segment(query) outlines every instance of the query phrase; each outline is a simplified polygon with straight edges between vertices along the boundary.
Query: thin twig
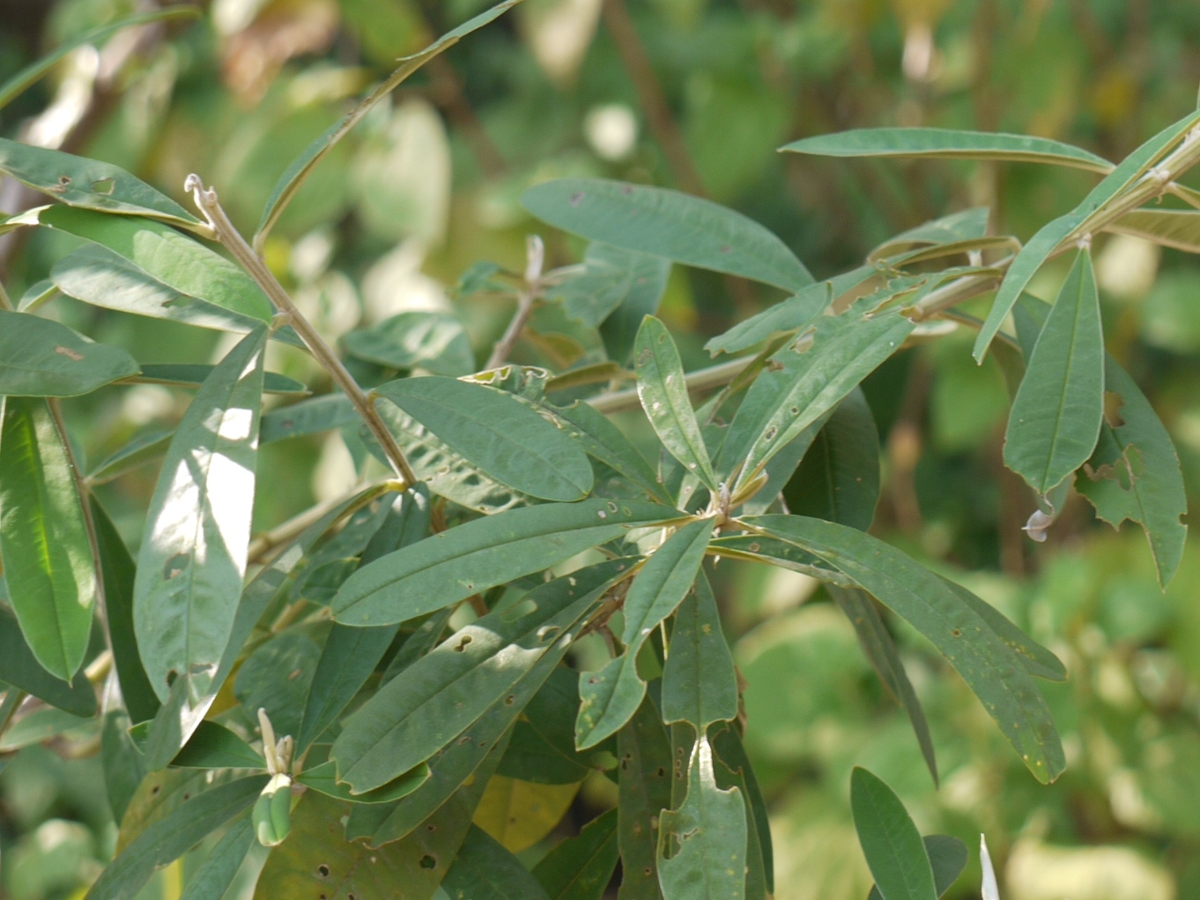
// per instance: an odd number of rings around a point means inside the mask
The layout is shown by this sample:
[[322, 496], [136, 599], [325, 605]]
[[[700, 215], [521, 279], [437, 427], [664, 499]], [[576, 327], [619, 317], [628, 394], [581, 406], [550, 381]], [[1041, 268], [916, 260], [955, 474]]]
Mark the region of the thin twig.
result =
[[0, 739], [1, 741], [22, 703], [27, 696], [25, 692], [10, 686], [3, 703], [0, 707]]
[[[690, 373], [685, 378], [685, 383], [689, 392], [696, 392], [722, 386], [733, 380], [754, 361], [755, 357], [748, 356]], [[637, 408], [641, 403], [636, 389], [632, 388], [620, 391], [606, 393], [584, 400], [599, 412], [607, 413]]]
[[535, 235], [527, 238], [527, 263], [523, 287], [517, 297], [517, 309], [514, 316], [502, 337], [495, 345], [485, 368], [490, 370], [502, 366], [506, 362], [530, 317], [543, 285], [542, 275], [545, 253], [544, 245], [540, 237]]
[[216, 238], [259, 285], [277, 310], [283, 313], [314, 356], [347, 396], [365, 422], [398, 475], [403, 479], [406, 488], [416, 484], [418, 480], [399, 445], [384, 423], [374, 406], [358, 385], [332, 349], [298, 309], [282, 286], [230, 221], [220, 204], [215, 189], [204, 189], [199, 176], [189, 175], [184, 189], [192, 192], [197, 206], [205, 216]]

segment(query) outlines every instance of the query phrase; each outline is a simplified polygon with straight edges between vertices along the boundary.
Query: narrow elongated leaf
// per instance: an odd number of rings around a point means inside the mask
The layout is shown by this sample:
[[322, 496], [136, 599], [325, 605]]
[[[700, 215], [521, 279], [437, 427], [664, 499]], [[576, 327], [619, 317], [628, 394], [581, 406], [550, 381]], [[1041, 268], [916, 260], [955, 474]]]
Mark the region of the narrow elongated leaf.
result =
[[686, 798], [677, 810], [664, 810], [660, 818], [658, 860], [658, 876], [664, 900], [742, 900], [745, 896], [745, 873], [748, 835], [744, 799], [739, 788], [721, 789], [716, 784], [711, 745], [702, 733], [696, 741], [688, 767], [688, 789]]
[[[928, 835], [922, 838], [932, 868], [937, 896], [942, 897], [960, 876], [968, 860], [968, 851], [962, 841], [951, 836], [943, 835]], [[878, 887], [873, 886], [867, 900], [883, 900]]]
[[390, 803], [409, 795], [422, 786], [430, 777], [429, 767], [423, 763], [412, 770], [399, 776], [386, 784], [374, 790], [359, 794], [352, 794], [348, 786], [336, 780], [336, 765], [332, 760], [302, 772], [296, 780], [300, 783], [319, 792], [336, 799], [365, 804]]
[[348, 783], [356, 793], [374, 789], [431, 757], [497, 703], [514, 694], [512, 689], [536, 667], [544, 670], [540, 680], [547, 678], [575, 636], [574, 630], [614, 580], [624, 575], [629, 560], [615, 560], [557, 579], [535, 589], [514, 609], [492, 613], [463, 629], [394, 678], [346, 720], [330, 754], [337, 763], [339, 779]]
[[1172, 580], [1181, 560], [1188, 529], [1180, 520], [1187, 510], [1185, 490], [1178, 456], [1168, 433], [1149, 402], [1132, 379], [1109, 355], [1105, 358], [1105, 390], [1121, 399], [1116, 421], [1103, 423], [1096, 449], [1075, 482], [1075, 488], [1093, 504], [1099, 517], [1117, 528], [1127, 518], [1143, 526], [1150, 545], [1160, 584], [1163, 588]]
[[1115, 167], [1106, 160], [1085, 150], [1058, 141], [1032, 136], [935, 128], [886, 128], [857, 129], [799, 140], [781, 147], [781, 151], [828, 157], [917, 157], [1012, 161], [1054, 164], [1107, 174]]
[[401, 313], [382, 322], [372, 328], [352, 331], [342, 339], [348, 353], [366, 361], [398, 369], [422, 368], [439, 375], [460, 376], [474, 371], [475, 363], [468, 336], [461, 322], [448, 313], [420, 311]]
[[101, 737], [102, 721], [98, 718], [84, 719], [54, 708], [43, 708], [24, 715], [11, 724], [0, 737], [0, 753], [11, 753], [23, 748], [55, 739], [61, 739], [79, 745], [93, 743]]
[[0, 555], [3, 559], [9, 600], [29, 647], [43, 668], [65, 682], [70, 682], [82, 664], [87, 648], [99, 585], [80, 498], [72, 474], [72, 461], [46, 400], [10, 397], [4, 400], [2, 433], [0, 437]]
[[546, 299], [561, 302], [565, 313], [571, 318], [593, 328], [597, 327], [623, 305], [642, 313], [636, 318], [655, 312], [666, 288], [671, 262], [661, 257], [599, 243], [591, 243], [585, 252], [583, 273], [564, 282], [546, 293]]
[[623, 249], [652, 254], [695, 267], [740, 276], [795, 292], [813, 281], [805, 266], [774, 233], [740, 213], [700, 198], [670, 190], [601, 179], [561, 179], [534, 186], [521, 197], [522, 204], [532, 215], [558, 228]]
[[174, 676], [187, 676], [192, 703], [205, 694], [231, 635], [245, 571], [253, 503], [266, 329], [261, 329], [244, 338], [215, 369], [198, 392], [173, 437], [151, 504], [139, 557], [133, 604], [135, 632], [146, 673], [160, 700], [166, 701]]
[[133, 724], [152, 719], [161, 705], [145, 672], [137, 646], [132, 609], [136, 570], [133, 558], [108, 515], [93, 495], [90, 499], [93, 524], [95, 529], [104, 587], [105, 607], [113, 655], [125, 707]]
[[671, 535], [648, 560], [637, 574], [627, 592], [624, 605], [625, 622], [622, 638], [626, 648], [624, 654], [609, 662], [600, 672], [580, 672], [580, 705], [576, 725], [576, 747], [586, 749], [613, 735], [628, 722], [640, 706], [647, 686], [637, 673], [637, 658], [642, 646], [656, 627], [673, 613], [693, 587], [712, 533], [713, 521], [705, 519], [690, 523]]
[[558, 785], [582, 783], [594, 770], [593, 759], [598, 754], [578, 753], [574, 744], [574, 723], [580, 702], [577, 671], [559, 665], [523, 711], [513, 727], [508, 749], [497, 770], [498, 775], [533, 783]]
[[922, 246], [947, 244], [982, 238], [987, 234], [990, 211], [987, 207], [976, 207], [950, 214], [920, 225], [894, 236], [872, 250], [868, 257], [872, 260], [886, 259]]
[[269, 323], [273, 315], [271, 304], [250, 277], [234, 264], [190, 238], [159, 222], [136, 216], [112, 216], [89, 210], [54, 205], [40, 214], [39, 220], [42, 225], [72, 234], [112, 251], [158, 282], [186, 297], [194, 297], [258, 322]]
[[656, 318], [647, 315], [639, 329], [634, 349], [639, 399], [654, 429], [667, 451], [681, 463], [687, 471], [697, 476], [712, 490], [717, 490], [717, 482], [691, 401], [678, 351], [665, 326]]
[[320, 655], [320, 647], [304, 630], [288, 630], [275, 635], [258, 646], [241, 664], [233, 685], [233, 694], [246, 710], [265, 709], [279, 735], [295, 735], [298, 731], [304, 704]]
[[228, 829], [200, 867], [193, 873], [189, 873], [187, 885], [179, 900], [222, 900], [234, 880], [246, 857], [256, 840], [251, 815], [243, 814]]
[[249, 809], [268, 780], [266, 776], [255, 776], [224, 784], [202, 792], [188, 800], [150, 829], [144, 831], [125, 848], [88, 891], [85, 900], [131, 900], [160, 867], [174, 861], [209, 834]]
[[1040, 495], [1045, 495], [1086, 461], [1095, 449], [1103, 419], [1104, 349], [1098, 296], [1088, 251], [1081, 251], [1044, 325], [1013, 404], [1005, 439], [1004, 457], [1006, 465], [1021, 476]]
[[872, 412], [861, 389], [857, 387], [842, 400], [818, 434], [799, 466], [786, 494], [789, 509], [797, 514], [826, 519], [866, 531], [871, 525], [880, 494], [880, 461], [878, 433]]
[[[715, 730], [715, 734], [711, 736], [714, 751], [722, 766], [716, 768], [719, 786], [722, 778], [721, 768], [732, 774], [746, 801], [747, 806], [750, 843], [748, 847], [752, 866], [756, 843], [763, 871], [764, 893], [773, 894], [775, 889], [773, 848], [766, 803], [742, 741], [734, 725], [729, 725]], [[747, 883], [749, 899], [751, 883], [748, 875]]]
[[629, 527], [672, 520], [679, 515], [676, 511], [654, 504], [592, 500], [571, 504], [548, 504], [514, 510], [470, 522], [397, 551], [353, 573], [330, 604], [335, 620], [352, 626], [383, 625], [410, 619], [458, 602], [478, 592], [551, 567], [587, 549], [621, 537]]
[[556, 785], [524, 781], [497, 774], [490, 779], [472, 821], [508, 851], [512, 853], [519, 853], [529, 849], [550, 835], [563, 819], [579, 791], [580, 783]]
[[1188, 253], [1200, 253], [1200, 212], [1195, 211], [1139, 209], [1127, 213], [1114, 223], [1106, 227], [1107, 231], [1131, 235]]
[[122, 475], [162, 457], [167, 452], [174, 429], [153, 429], [135, 436], [131, 441], [95, 466], [87, 475], [87, 483], [93, 487], [111, 482]]
[[661, 706], [663, 719], [667, 724], [686, 722], [694, 727], [698, 735], [706, 734], [709, 726], [715, 722], [733, 720], [738, 714], [738, 684], [732, 656], [725, 638], [715, 600], [707, 578], [702, 572], [697, 578], [695, 590], [684, 599], [677, 610], [663, 673]]
[[1019, 658], [972, 606], [964, 603], [955, 589], [899, 551], [862, 532], [832, 523], [795, 516], [765, 516], [742, 521], [749, 526], [797, 545], [836, 566], [929, 639], [959, 672], [1017, 751], [1028, 768], [1043, 784], [1055, 780], [1065, 767], [1062, 747], [1048, 708]]
[[860, 644], [881, 681], [905, 711], [913, 728], [923, 757], [936, 787], [940, 784], [935, 752], [927, 720], [905, 669], [894, 640], [870, 597], [861, 590], [828, 585], [826, 589], [853, 625]]
[[619, 779], [618, 840], [623, 872], [618, 900], [659, 900], [657, 841], [661, 812], [670, 806], [673, 763], [670, 742], [653, 699], [646, 697], [633, 718], [618, 734]]
[[95, 160], [0, 138], [0, 171], [33, 189], [51, 196], [69, 206], [120, 214], [155, 218], [187, 229], [198, 229], [204, 227], [197, 219], [169, 198], [118, 167]]
[[101, 742], [101, 754], [106, 792], [114, 820], [120, 822], [130, 802], [146, 773], [140, 754], [128, 732], [130, 721], [124, 710], [114, 709], [105, 714]]
[[[215, 366], [200, 364], [147, 364], [142, 366], [141, 373], [129, 380], [136, 383], [151, 383], [184, 386], [201, 386], [214, 371]], [[308, 388], [302, 383], [281, 374], [272, 372], [264, 372], [263, 392], [288, 395], [304, 395], [309, 393]]]
[[453, 897], [471, 898], [475, 900], [510, 900], [514, 898], [533, 900], [547, 900], [547, 895], [537, 880], [512, 854], [480, 828], [473, 824], [444, 881], [444, 889]]
[[716, 538], [710, 544], [710, 550], [720, 556], [762, 562], [811, 576], [825, 583], [848, 587], [856, 586], [855, 581], [819, 557], [792, 543], [757, 534], [747, 535], [728, 535]]
[[220, 768], [239, 768], [266, 769], [264, 758], [233, 732], [218, 723], [205, 720], [200, 725], [180, 752], [171, 762], [175, 767], [207, 769]]
[[584, 452], [565, 434], [509, 394], [485, 386], [442, 377], [426, 377], [395, 381], [376, 389], [376, 393], [395, 404], [426, 427], [455, 452], [498, 481], [524, 493], [546, 500], [571, 501], [584, 497], [592, 488], [593, 474]]
[[612, 876], [619, 856], [618, 835], [617, 831], [619, 811], [613, 808], [585, 825], [578, 836], [562, 841], [534, 867], [533, 874], [551, 900], [601, 900]]
[[73, 715], [86, 718], [95, 715], [97, 710], [95, 690], [82, 672], [77, 673], [69, 684], [51, 674], [39, 663], [26, 641], [14, 614], [0, 605], [0, 681], [36, 697]]
[[138, 365], [125, 350], [117, 346], [93, 343], [64, 325], [26, 313], [0, 311], [0, 395], [66, 397], [89, 393], [101, 386], [139, 373]]
[[624, 434], [606, 417], [585, 402], [578, 402], [572, 406], [564, 408], [551, 408], [550, 412], [558, 419], [565, 420], [568, 426], [567, 434], [581, 446], [587, 454], [608, 466], [621, 475], [645, 489], [652, 499], [668, 504], [672, 502], [654, 470]]
[[343, 394], [337, 393], [317, 397], [272, 410], [262, 416], [260, 440], [263, 445], [288, 438], [306, 436], [334, 430], [359, 423], [360, 417], [348, 398]]
[[378, 103], [427, 62], [451, 47], [464, 37], [488, 24], [522, 0], [505, 0], [450, 31], [419, 53], [399, 60], [400, 65], [384, 82], [374, 89], [349, 113], [311, 143], [286, 169], [276, 184], [266, 205], [254, 239], [255, 246], [260, 249], [272, 227], [313, 169], [352, 128]]
[[900, 800], [885, 783], [866, 769], [854, 767], [851, 780], [851, 804], [855, 825], [866, 860], [882, 896], [887, 900], [937, 900], [938, 895], [929, 858], [920, 835]]

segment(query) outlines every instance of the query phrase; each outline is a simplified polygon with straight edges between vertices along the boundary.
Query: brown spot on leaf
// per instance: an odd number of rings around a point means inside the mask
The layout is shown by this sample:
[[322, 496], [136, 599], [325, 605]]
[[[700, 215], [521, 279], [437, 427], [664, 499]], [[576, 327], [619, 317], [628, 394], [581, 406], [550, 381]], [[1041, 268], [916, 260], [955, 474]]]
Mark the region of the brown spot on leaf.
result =
[[55, 346], [55, 353], [66, 356], [73, 361], [79, 361], [83, 359], [83, 355], [64, 346]]

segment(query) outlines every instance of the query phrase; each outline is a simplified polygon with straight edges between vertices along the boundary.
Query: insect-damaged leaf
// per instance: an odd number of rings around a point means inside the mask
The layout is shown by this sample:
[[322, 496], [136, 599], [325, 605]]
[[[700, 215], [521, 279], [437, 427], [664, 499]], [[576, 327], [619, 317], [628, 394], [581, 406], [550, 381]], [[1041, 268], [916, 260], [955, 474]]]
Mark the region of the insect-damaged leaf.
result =
[[30, 649], [43, 668], [65, 682], [70, 682], [84, 661], [92, 625], [92, 611], [100, 589], [80, 498], [72, 474], [73, 462], [47, 400], [9, 397], [2, 400], [3, 420], [0, 442], [0, 555], [3, 559], [8, 598]]
[[855, 825], [865, 857], [882, 895], [890, 900], [938, 900], [931, 864], [921, 837], [899, 798], [883, 781], [865, 769], [855, 766], [851, 781], [851, 803]]
[[671, 745], [654, 701], [647, 696], [632, 719], [618, 733], [619, 780], [618, 839], [623, 872], [619, 900], [657, 900], [662, 897], [658, 883], [657, 846], [660, 814], [671, 803], [672, 760]]
[[733, 720], [738, 715], [738, 685], [732, 657], [722, 629], [715, 599], [706, 576], [701, 572], [696, 579], [696, 589], [683, 600], [676, 613], [662, 680], [662, 717], [667, 724], [685, 722], [693, 726], [698, 734], [707, 734], [708, 726], [716, 722]]
[[528, 849], [547, 837], [563, 818], [579, 790], [580, 783], [556, 784], [535, 783], [497, 774], [490, 779], [474, 816], [473, 822], [510, 852], [518, 853]]
[[192, 702], [205, 693], [230, 639], [245, 571], [253, 504], [266, 329], [261, 329], [245, 337], [214, 370], [197, 393], [173, 437], [150, 506], [139, 556], [133, 606], [138, 645], [146, 672], [160, 700], [167, 701], [173, 677], [186, 675]]
[[369, 329], [354, 330], [343, 338], [343, 343], [350, 354], [366, 361], [397, 369], [410, 369], [418, 367], [438, 375], [459, 376], [472, 372], [476, 366], [465, 328], [457, 318], [445, 312], [413, 311], [398, 314]]
[[125, 350], [117, 346], [94, 343], [66, 326], [34, 315], [0, 310], [0, 395], [19, 396], [67, 397], [85, 394], [111, 382], [138, 374], [138, 365]]

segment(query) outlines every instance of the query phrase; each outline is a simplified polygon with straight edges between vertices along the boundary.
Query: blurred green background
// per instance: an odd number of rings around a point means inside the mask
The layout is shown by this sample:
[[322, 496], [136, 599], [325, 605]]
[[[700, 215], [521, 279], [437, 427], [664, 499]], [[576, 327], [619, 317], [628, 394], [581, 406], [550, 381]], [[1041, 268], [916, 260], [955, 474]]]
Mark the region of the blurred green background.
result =
[[[955, 209], [989, 205], [994, 229], [1024, 237], [1077, 202], [1093, 180], [1080, 172], [1020, 165], [824, 160], [775, 153], [787, 140], [860, 126], [925, 125], [1031, 133], [1076, 143], [1115, 160], [1195, 106], [1200, 74], [1200, 9], [1190, 0], [529, 0], [512, 14], [459, 45], [368, 116], [307, 183], [266, 246], [268, 262], [330, 339], [408, 309], [453, 308], [466, 324], [480, 365], [512, 313], [511, 301], [453, 291], [464, 271], [482, 259], [521, 270], [526, 235], [540, 230], [517, 203], [524, 188], [566, 174], [613, 177], [700, 192], [768, 224], [822, 277], [850, 268], [886, 236]], [[972, 587], [1067, 662], [1070, 684], [1046, 686], [1071, 764], [1056, 786], [1038, 787], [949, 666], [917, 636], [895, 622], [910, 673], [930, 719], [943, 777], [935, 792], [904, 716], [880, 687], [846, 620], [807, 577], [728, 560], [715, 570], [728, 632], [746, 682], [747, 743], [770, 803], [780, 900], [862, 900], [871, 884], [849, 821], [850, 767], [865, 764], [899, 791], [923, 831], [956, 834], [973, 848], [986, 831], [1007, 900], [1184, 900], [1200, 897], [1200, 558], [1193, 544], [1172, 587], [1161, 593], [1141, 531], [1113, 532], [1075, 495], [1043, 546], [1020, 533], [1034, 498], [1000, 462], [1007, 396], [999, 367], [970, 360], [971, 334], [953, 335], [900, 354], [864, 384], [885, 444], [884, 492], [873, 531]], [[280, 171], [399, 57], [489, 5], [491, 0], [212, 0], [197, 23], [125, 33], [99, 49], [81, 49], [0, 116], [0, 133], [98, 157], [129, 169], [177, 198], [190, 171], [215, 184], [237, 225], [249, 234]], [[29, 728], [0, 741], [0, 889], [14, 900], [80, 897], [116, 843], [97, 756], [99, 734], [87, 728], [41, 747]], [[1200, 493], [1200, 265], [1183, 255], [1111, 235], [1095, 245], [1109, 348], [1146, 391], [1176, 440], [1193, 504]], [[356, 449], [336, 434], [264, 447], [255, 527], [266, 529], [354, 483]], [[703, 340], [782, 297], [768, 288], [676, 268], [660, 313], [675, 332], [689, 369], [708, 365]], [[134, 0], [0, 0], [0, 80], [69, 38], [140, 7]], [[164, 387], [108, 388], [66, 407], [84, 456], [94, 464], [138, 434], [172, 424], [189, 396]], [[51, 313], [98, 339], [123, 344], [142, 362], [209, 362], [230, 346], [220, 335], [59, 300]], [[70, 240], [40, 230], [24, 242], [0, 241], [0, 272], [14, 298], [43, 278]], [[100, 490], [127, 539], [136, 546], [154, 466], [128, 472]], [[323, 389], [321, 374], [299, 354], [274, 344], [268, 366]], [[541, 227], [552, 266], [578, 260], [581, 244]], [[161, 874], [143, 896], [177, 899], [187, 861]], [[554, 365], [563, 347], [521, 342], [516, 360]], [[1051, 265], [1031, 287], [1049, 300], [1065, 270]], [[979, 897], [976, 861], [950, 896]], [[0, 186], [6, 210], [31, 203], [11, 182]], [[583, 792], [580, 816], [608, 802], [600, 789]], [[641, 415], [626, 414], [621, 425], [637, 432]]]

